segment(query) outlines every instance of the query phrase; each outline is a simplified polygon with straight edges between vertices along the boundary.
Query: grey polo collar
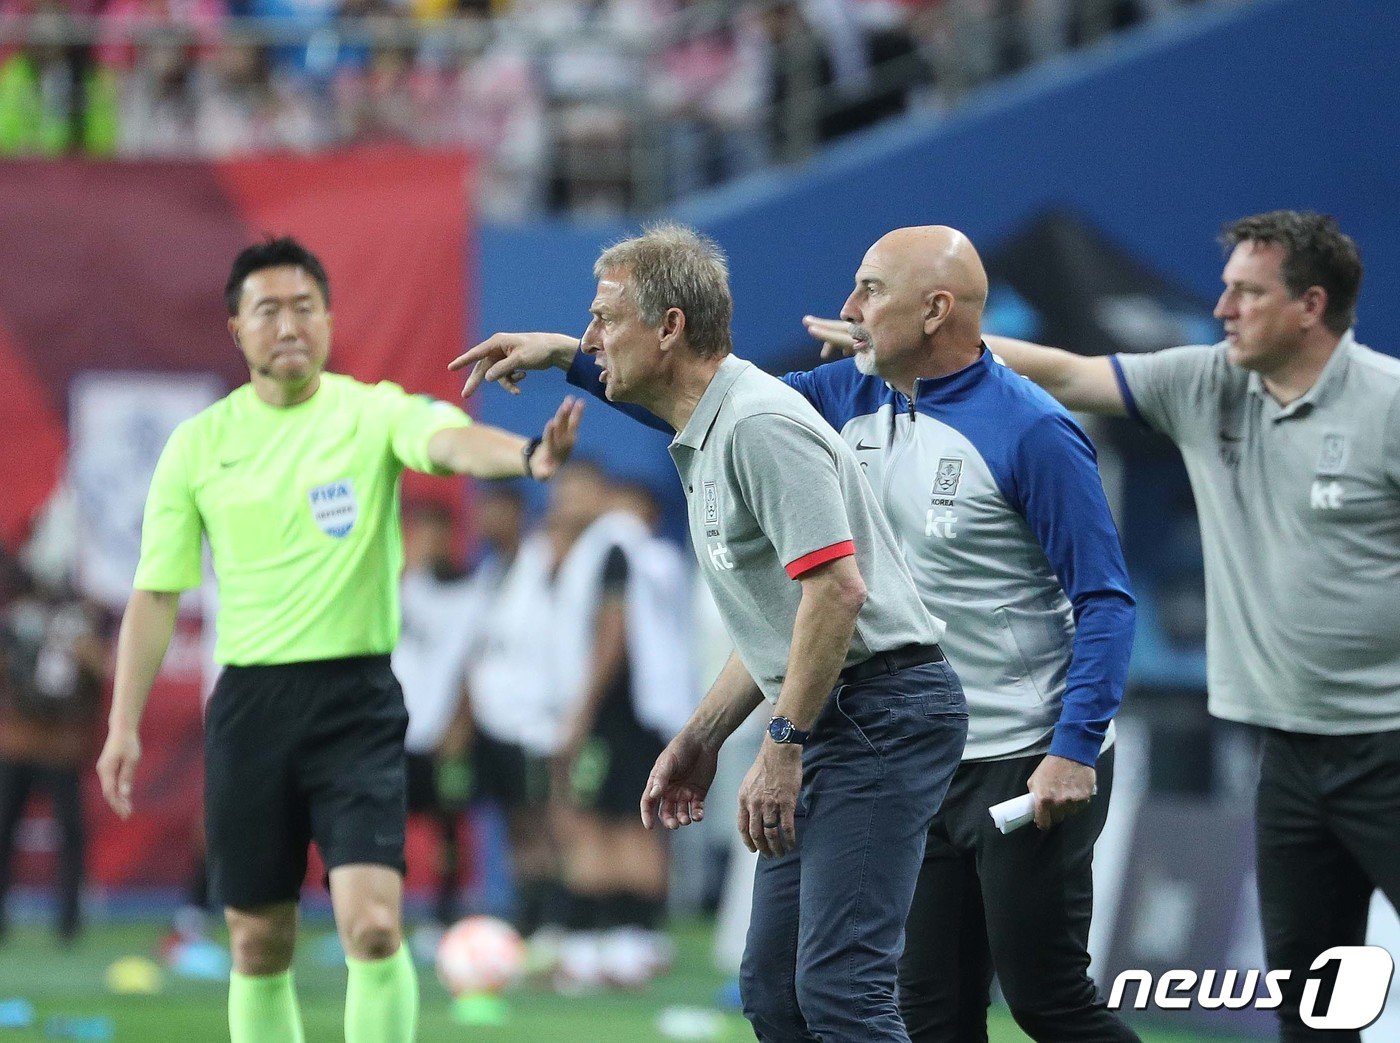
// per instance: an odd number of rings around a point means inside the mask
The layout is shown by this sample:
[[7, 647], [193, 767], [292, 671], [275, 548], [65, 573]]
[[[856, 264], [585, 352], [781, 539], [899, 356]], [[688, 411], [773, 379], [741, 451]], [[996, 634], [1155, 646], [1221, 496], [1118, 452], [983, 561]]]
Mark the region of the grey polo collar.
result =
[[728, 394], [741, 374], [753, 364], [730, 354], [723, 360], [683, 430], [678, 433], [672, 444], [683, 446], [696, 450], [701, 450]]
[[1313, 386], [1303, 395], [1286, 406], [1279, 406], [1265, 388], [1262, 378], [1257, 372], [1251, 371], [1248, 380], [1248, 389], [1251, 394], [1263, 398], [1275, 411], [1271, 419], [1277, 421], [1287, 419], [1303, 411], [1311, 411], [1335, 384], [1340, 381], [1348, 366], [1355, 344], [1353, 332], [1349, 329], [1341, 337], [1336, 348]]

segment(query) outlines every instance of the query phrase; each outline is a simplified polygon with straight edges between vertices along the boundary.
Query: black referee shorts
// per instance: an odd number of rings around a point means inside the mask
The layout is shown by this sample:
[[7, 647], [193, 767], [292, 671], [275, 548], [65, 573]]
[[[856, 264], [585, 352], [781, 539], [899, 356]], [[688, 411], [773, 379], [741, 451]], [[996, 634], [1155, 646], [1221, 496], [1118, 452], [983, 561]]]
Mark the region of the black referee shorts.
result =
[[408, 719], [401, 690], [385, 655], [267, 666], [227, 667], [220, 676], [208, 706], [205, 724], [205, 806], [210, 880], [214, 895], [226, 906], [249, 908], [297, 899], [306, 873], [309, 843], [314, 840], [328, 869], [347, 864], [377, 864], [403, 872], [406, 811], [404, 738]]

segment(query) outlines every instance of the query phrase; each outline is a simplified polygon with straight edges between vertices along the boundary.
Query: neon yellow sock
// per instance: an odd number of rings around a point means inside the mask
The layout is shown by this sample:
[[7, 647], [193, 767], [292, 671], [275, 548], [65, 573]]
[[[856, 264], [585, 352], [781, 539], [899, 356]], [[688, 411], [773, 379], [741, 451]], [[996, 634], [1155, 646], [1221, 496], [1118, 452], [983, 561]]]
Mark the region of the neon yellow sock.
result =
[[231, 972], [228, 1008], [231, 1043], [304, 1043], [304, 1034], [293, 982], [292, 971], [288, 970], [280, 974], [264, 976], [248, 976], [235, 971]]
[[395, 955], [379, 960], [366, 961], [347, 957], [348, 977], [344, 1025], [346, 1043], [411, 1043], [415, 1035], [418, 1010], [418, 980], [406, 944], [401, 944]]

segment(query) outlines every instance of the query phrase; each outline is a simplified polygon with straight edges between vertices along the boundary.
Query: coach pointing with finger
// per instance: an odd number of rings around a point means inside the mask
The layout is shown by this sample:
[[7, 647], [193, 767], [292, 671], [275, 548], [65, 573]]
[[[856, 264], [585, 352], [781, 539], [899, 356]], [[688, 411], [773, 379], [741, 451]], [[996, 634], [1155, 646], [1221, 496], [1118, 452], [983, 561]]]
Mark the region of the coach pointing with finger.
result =
[[715, 244], [680, 226], [663, 225], [605, 250], [594, 267], [599, 284], [582, 346], [601, 369], [609, 401], [639, 404], [678, 432], [669, 449], [685, 489], [691, 538], [699, 564], [737, 649], [688, 724], [659, 757], [642, 798], [643, 820], [673, 828], [701, 819], [721, 744], [765, 696], [774, 705], [768, 736], [741, 789], [737, 826], [760, 859], [741, 981], [745, 1011], [761, 1041], [845, 1043], [906, 1043], [909, 1038], [895, 998], [896, 966], [928, 830], [963, 751], [968, 720], [962, 688], [937, 645], [944, 625], [926, 612], [853, 451], [798, 393], [732, 354], [727, 263]]

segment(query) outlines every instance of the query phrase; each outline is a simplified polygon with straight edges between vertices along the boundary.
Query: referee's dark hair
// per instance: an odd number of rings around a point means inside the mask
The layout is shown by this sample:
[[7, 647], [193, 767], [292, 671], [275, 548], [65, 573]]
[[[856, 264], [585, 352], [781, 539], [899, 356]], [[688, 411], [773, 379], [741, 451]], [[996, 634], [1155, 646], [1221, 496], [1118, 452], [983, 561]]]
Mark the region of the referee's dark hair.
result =
[[1340, 335], [1355, 324], [1355, 312], [1363, 271], [1358, 249], [1354, 241], [1340, 230], [1334, 218], [1309, 211], [1280, 210], [1243, 218], [1226, 226], [1220, 239], [1227, 250], [1242, 242], [1278, 244], [1286, 250], [1280, 273], [1289, 291], [1295, 298], [1314, 286], [1322, 287], [1328, 297], [1322, 321], [1329, 331]]
[[329, 309], [331, 303], [329, 281], [322, 262], [307, 248], [290, 236], [269, 238], [240, 252], [234, 260], [224, 293], [228, 314], [232, 317], [238, 314], [244, 281], [252, 274], [269, 268], [290, 266], [303, 268], [315, 281], [321, 292], [325, 306]]

